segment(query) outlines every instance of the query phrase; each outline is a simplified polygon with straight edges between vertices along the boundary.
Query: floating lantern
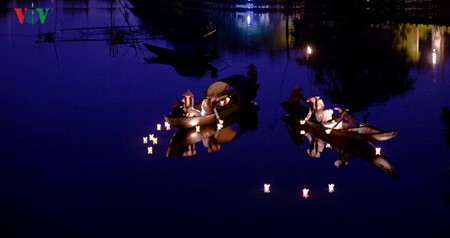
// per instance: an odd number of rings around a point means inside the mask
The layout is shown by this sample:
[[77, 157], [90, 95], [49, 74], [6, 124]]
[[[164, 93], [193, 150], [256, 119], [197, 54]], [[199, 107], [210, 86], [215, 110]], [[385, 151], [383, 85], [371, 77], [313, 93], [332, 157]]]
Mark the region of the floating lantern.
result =
[[305, 120], [300, 120], [300, 124], [303, 125], [305, 124]]
[[147, 144], [148, 142], [148, 137], [143, 137], [143, 144]]
[[334, 186], [336, 185], [332, 184], [328, 184], [328, 189], [329, 193], [333, 193], [334, 191]]
[[153, 141], [154, 138], [154, 134], [149, 134], [149, 140], [152, 141]]
[[158, 144], [158, 138], [153, 138], [152, 143], [153, 141], [154, 146], [156, 144]]
[[381, 147], [376, 147], [375, 150], [375, 154], [377, 155], [381, 155]]
[[196, 132], [200, 132], [200, 126], [196, 126], [195, 129], [196, 127]]
[[303, 130], [301, 130], [300, 133], [301, 135], [305, 135], [305, 131]]
[[270, 193], [270, 184], [264, 184], [264, 193]]
[[302, 197], [305, 198], [309, 198], [309, 189], [305, 188], [302, 190]]
[[153, 147], [147, 147], [147, 150], [148, 154], [153, 154]]
[[161, 129], [161, 124], [157, 124], [157, 130], [160, 131]]

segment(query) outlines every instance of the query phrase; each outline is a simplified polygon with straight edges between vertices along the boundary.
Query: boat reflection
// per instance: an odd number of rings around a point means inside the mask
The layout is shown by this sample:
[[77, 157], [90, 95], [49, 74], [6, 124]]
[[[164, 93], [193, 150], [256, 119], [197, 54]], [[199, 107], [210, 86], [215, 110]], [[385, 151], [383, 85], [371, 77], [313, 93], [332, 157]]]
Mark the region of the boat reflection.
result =
[[309, 123], [301, 123], [297, 116], [288, 115], [281, 118], [284, 122], [293, 142], [296, 144], [303, 144], [306, 136], [310, 144], [307, 150], [308, 155], [314, 158], [319, 158], [324, 149], [331, 149], [339, 155], [339, 159], [334, 162], [335, 166], [339, 168], [346, 165], [356, 157], [360, 158], [368, 162], [384, 171], [394, 179], [398, 178], [396, 171], [384, 154], [372, 143], [366, 140], [342, 137], [337, 134], [329, 134], [324, 130], [313, 126]]
[[250, 130], [252, 131], [257, 128], [259, 107], [255, 102], [250, 102], [245, 108], [245, 110], [235, 113], [223, 118], [221, 124], [211, 124], [190, 128], [179, 128], [172, 137], [166, 153], [166, 157], [173, 157], [182, 158], [195, 156], [197, 153], [197, 143], [202, 142], [203, 147], [210, 153], [217, 152], [221, 150], [221, 145], [232, 141], [242, 134]]

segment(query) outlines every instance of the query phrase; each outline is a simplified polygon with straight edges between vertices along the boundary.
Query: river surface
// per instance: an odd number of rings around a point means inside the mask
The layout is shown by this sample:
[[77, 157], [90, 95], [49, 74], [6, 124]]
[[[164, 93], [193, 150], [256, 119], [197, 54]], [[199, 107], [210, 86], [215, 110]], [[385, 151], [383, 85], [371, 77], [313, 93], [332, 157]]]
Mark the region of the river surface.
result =
[[[2, 237], [332, 237], [448, 237], [450, 233], [450, 122], [450, 56], [448, 51], [450, 27], [390, 22], [347, 27], [337, 24], [315, 27], [310, 23], [294, 29], [294, 19], [308, 19], [299, 13], [286, 14], [270, 11], [203, 11], [198, 19], [183, 11], [155, 17], [145, 9], [128, 9], [122, 2], [92, 1], [81, 6], [68, 2], [58, 5], [49, 0], [35, 3], [10, 1], [0, 10], [0, 134], [2, 149], [0, 176]], [[339, 155], [330, 148], [325, 148], [317, 159], [306, 153], [310, 143], [305, 136], [295, 143], [281, 118], [285, 113], [279, 102], [287, 100], [294, 86], [302, 87], [305, 97], [320, 95], [327, 108], [346, 107], [360, 120], [386, 130], [399, 130], [397, 136], [387, 141], [375, 142], [395, 169], [398, 179], [357, 156], [344, 168], [334, 167]], [[199, 101], [210, 83], [234, 74], [246, 74], [249, 63], [256, 66], [260, 88], [254, 101], [260, 109], [243, 117], [226, 129], [233, 137], [224, 140], [217, 152], [209, 153], [201, 141], [195, 144], [196, 154], [189, 157], [165, 155], [177, 128], [166, 129], [163, 117], [170, 112], [173, 102], [189, 89]], [[142, 44], [148, 43], [187, 51], [200, 42], [202, 47], [213, 46], [219, 57], [213, 61], [216, 72], [196, 66], [149, 63], [144, 59], [155, 57]], [[216, 32], [199, 40], [194, 35], [202, 36], [210, 20]], [[270, 193], [264, 192], [264, 184], [270, 184]], [[303, 196], [303, 189], [309, 189], [308, 197]], [[149, 134], [158, 139], [149, 142]], [[43, 35], [54, 31], [54, 37]], [[334, 191], [330, 191], [329, 184], [334, 184]]]

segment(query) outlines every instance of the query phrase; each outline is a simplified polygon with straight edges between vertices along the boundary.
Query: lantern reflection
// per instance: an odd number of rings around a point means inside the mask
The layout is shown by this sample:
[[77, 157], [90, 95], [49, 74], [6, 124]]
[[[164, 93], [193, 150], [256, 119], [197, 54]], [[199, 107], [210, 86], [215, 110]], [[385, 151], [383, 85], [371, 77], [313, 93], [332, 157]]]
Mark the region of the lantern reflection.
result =
[[170, 130], [170, 124], [167, 122], [165, 122], [165, 128], [166, 130]]

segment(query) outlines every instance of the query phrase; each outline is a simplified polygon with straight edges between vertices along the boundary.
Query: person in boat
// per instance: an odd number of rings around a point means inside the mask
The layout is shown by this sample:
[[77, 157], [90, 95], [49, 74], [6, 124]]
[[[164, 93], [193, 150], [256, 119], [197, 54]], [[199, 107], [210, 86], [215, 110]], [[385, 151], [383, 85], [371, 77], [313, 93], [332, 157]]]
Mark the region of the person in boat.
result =
[[309, 105], [309, 111], [306, 117], [305, 118], [307, 121], [314, 115], [317, 122], [322, 123], [320, 124], [324, 125], [330, 122], [333, 118], [333, 110], [331, 109], [325, 109], [325, 106], [323, 100], [319, 97], [321, 96], [313, 96], [308, 99], [307, 102]]
[[307, 100], [303, 94], [303, 90], [301, 87], [297, 86], [296, 86], [293, 88], [288, 100], [288, 104], [293, 105], [300, 105], [303, 101], [307, 106], [308, 104]]
[[307, 100], [303, 94], [302, 89], [301, 87], [295, 86], [292, 90], [287, 102], [287, 107], [286, 109], [289, 114], [300, 114], [304, 113], [305, 109], [303, 109], [303, 104], [309, 106]]
[[178, 99], [173, 103], [172, 108], [171, 115], [176, 117], [183, 116], [185, 114], [184, 111], [184, 105], [182, 101], [183, 100]]
[[248, 68], [247, 75], [247, 76], [251, 83], [252, 82], [256, 84], [257, 83], [257, 79], [258, 75], [256, 70], [256, 66], [252, 64], [251, 64], [246, 68]]
[[334, 109], [339, 112], [339, 117], [335, 123], [335, 125], [330, 129], [338, 129], [345, 130], [349, 128], [352, 128], [359, 127], [359, 123], [357, 119], [350, 113], [348, 109], [340, 108], [338, 107]]
[[189, 90], [183, 94], [183, 100], [182, 98], [184, 115], [188, 117], [201, 116], [201, 112], [197, 109], [194, 108], [194, 94]]
[[201, 114], [202, 116], [209, 115], [214, 113], [213, 103], [215, 102], [216, 98], [214, 97], [209, 97], [209, 96], [202, 100], [201, 107]]

